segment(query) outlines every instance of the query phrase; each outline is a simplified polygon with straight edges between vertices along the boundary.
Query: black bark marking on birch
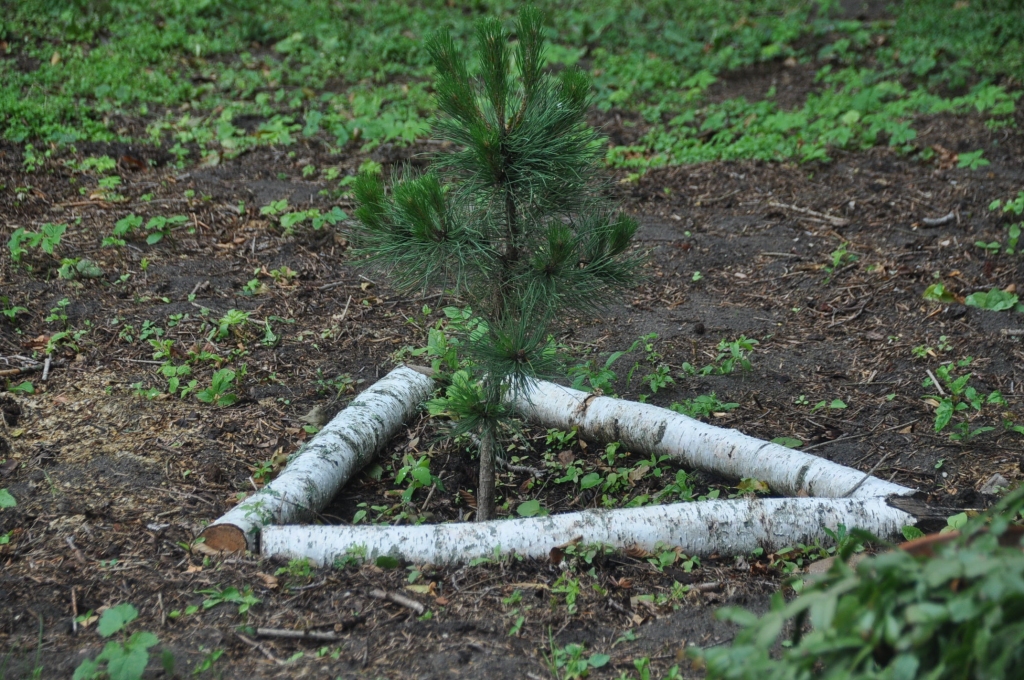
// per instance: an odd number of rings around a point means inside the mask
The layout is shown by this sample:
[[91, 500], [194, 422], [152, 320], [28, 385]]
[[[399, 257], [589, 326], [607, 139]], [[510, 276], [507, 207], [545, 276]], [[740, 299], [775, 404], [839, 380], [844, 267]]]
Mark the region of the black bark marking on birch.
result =
[[806, 476], [811, 466], [810, 462], [803, 464], [798, 471], [795, 482], [795, 491], [797, 492], [801, 490], [804, 484]]
[[658, 430], [656, 434], [656, 438], [653, 444], [655, 446], [661, 443], [664, 439], [667, 430], [668, 424], [667, 420], [662, 420], [659, 426]]
[[775, 445], [771, 442], [765, 442], [755, 450], [753, 456], [756, 457], [764, 448]]

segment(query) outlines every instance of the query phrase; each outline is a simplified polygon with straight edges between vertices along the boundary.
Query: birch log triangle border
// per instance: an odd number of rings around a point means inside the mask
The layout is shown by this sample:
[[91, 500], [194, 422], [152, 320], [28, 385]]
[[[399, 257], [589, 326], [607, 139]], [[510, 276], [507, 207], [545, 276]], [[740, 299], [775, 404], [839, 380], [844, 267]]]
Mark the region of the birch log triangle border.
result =
[[283, 473], [202, 531], [198, 545], [206, 553], [261, 551], [263, 557], [307, 558], [322, 566], [341, 556], [360, 554], [367, 560], [386, 555], [422, 563], [453, 564], [513, 551], [524, 556], [545, 557], [551, 549], [574, 540], [623, 548], [637, 546], [652, 550], [657, 543], [678, 546], [688, 555], [744, 554], [759, 546], [770, 552], [794, 543], [828, 539], [825, 527], [834, 531], [839, 524], [864, 529], [882, 538], [897, 538], [903, 526], [917, 524], [926, 505], [906, 502], [916, 491], [810, 454], [708, 424], [657, 406], [590, 394], [545, 381], [536, 381], [528, 399], [518, 401], [516, 409], [527, 420], [548, 428], [577, 429], [582, 438], [600, 442], [619, 441], [637, 453], [669, 456], [683, 465], [732, 478], [755, 477], [786, 498], [701, 501], [611, 510], [590, 510], [538, 518], [412, 526], [300, 526], [316, 515], [354, 474], [370, 462], [435, 389], [430, 368], [400, 366], [360, 394], [293, 456]]

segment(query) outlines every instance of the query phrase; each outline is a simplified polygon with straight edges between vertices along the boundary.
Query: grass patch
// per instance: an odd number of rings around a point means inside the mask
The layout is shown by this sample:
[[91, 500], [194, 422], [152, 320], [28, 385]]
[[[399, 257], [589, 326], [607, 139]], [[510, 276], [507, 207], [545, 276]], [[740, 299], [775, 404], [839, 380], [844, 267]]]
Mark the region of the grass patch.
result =
[[[0, 18], [0, 136], [18, 144], [143, 141], [171, 150], [180, 163], [226, 159], [262, 144], [290, 145], [311, 136], [337, 149], [351, 145], [366, 153], [382, 143], [408, 144], [427, 135], [434, 109], [424, 38], [445, 26], [460, 40], [468, 37], [478, 16], [497, 15], [510, 25], [516, 3], [482, 3], [465, 10], [437, 1], [375, 3], [277, 0], [264, 3], [242, 0], [183, 3], [172, 0], [106, 0], [102, 2], [27, 0]], [[1009, 0], [902, 2], [892, 20], [870, 22], [838, 20], [838, 3], [828, 0], [764, 0], [726, 3], [656, 2], [640, 6], [621, 0], [539, 4], [549, 28], [548, 62], [555, 68], [577, 64], [591, 72], [598, 110], [637, 113], [647, 129], [638, 145], [610, 149], [609, 165], [641, 171], [653, 166], [733, 158], [828, 160], [830, 149], [860, 149], [884, 143], [916, 154], [914, 118], [922, 114], [982, 112], [996, 125], [1009, 125], [1018, 93], [1004, 86], [1024, 77], [1024, 9]], [[759, 63], [789, 59], [817, 66], [816, 90], [799, 106], [784, 110], [771, 93], [761, 101], [732, 100], [709, 102], [706, 91], [722, 73]]]

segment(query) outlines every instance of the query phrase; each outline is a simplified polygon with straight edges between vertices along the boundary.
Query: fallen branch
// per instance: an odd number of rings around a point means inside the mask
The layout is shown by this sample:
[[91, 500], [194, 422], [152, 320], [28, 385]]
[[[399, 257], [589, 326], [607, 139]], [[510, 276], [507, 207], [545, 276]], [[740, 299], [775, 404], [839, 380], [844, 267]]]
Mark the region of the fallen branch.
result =
[[[317, 631], [282, 629], [261, 627], [256, 629], [256, 636], [261, 637], [316, 641], [337, 641], [343, 637], [336, 632], [328, 631]], [[365, 621], [367, 617], [364, 614], [341, 621], [341, 630], [347, 630]]]
[[769, 206], [784, 209], [811, 216], [824, 220], [832, 225], [840, 227], [849, 225], [850, 221], [848, 219], [837, 217], [801, 207], [773, 201], [769, 201]]
[[236, 632], [235, 634], [241, 641], [260, 652], [262, 654], [269, 660], [279, 665], [284, 665], [285, 662], [277, 658], [273, 653], [260, 643], [255, 641], [240, 633]]
[[410, 609], [418, 615], [422, 615], [425, 610], [425, 606], [421, 603], [398, 593], [387, 592], [380, 589], [375, 589], [370, 591], [370, 596], [379, 599], [386, 600], [399, 605]]
[[928, 227], [935, 227], [942, 226], [951, 222], [955, 221], [956, 217], [955, 211], [951, 211], [947, 215], [936, 218], [930, 218], [926, 217], [921, 220], [924, 225]]
[[[635, 546], [652, 551], [659, 545], [679, 546], [686, 555], [745, 555], [759, 547], [770, 553], [797, 543], [828, 542], [827, 528], [835, 531], [839, 524], [864, 529], [884, 539], [898, 537], [903, 526], [915, 524], [915, 516], [888, 505], [885, 498], [833, 499], [829, 498], [768, 498], [707, 501], [611, 510], [592, 510], [538, 518], [411, 526], [264, 526], [260, 543], [263, 557], [306, 558], [319, 565], [330, 565], [337, 558], [358, 554], [369, 560], [385, 555], [397, 556], [413, 563], [452, 564], [493, 557], [496, 549], [532, 558], [547, 558], [551, 549], [582, 536], [585, 543], [597, 543], [623, 549]], [[400, 596], [386, 595], [391, 602]]]
[[308, 519], [325, 506], [350, 477], [367, 464], [415, 412], [419, 404], [429, 396], [434, 386], [433, 381], [420, 373], [405, 367], [399, 367], [360, 394], [297, 453], [279, 476], [205, 529], [199, 536], [204, 540], [197, 545], [206, 552], [235, 552], [254, 548], [254, 538], [263, 526], [275, 523], [285, 524]]
[[863, 480], [863, 472], [796, 450], [754, 438], [734, 430], [712, 426], [663, 408], [603, 396], [599, 397], [544, 381], [538, 381], [528, 397], [522, 397], [516, 406], [527, 418], [545, 427], [569, 431], [576, 427], [580, 436], [591, 441], [606, 442], [618, 441], [635, 453], [665, 455], [680, 461], [684, 467], [701, 469], [734, 479], [753, 478], [766, 483], [773, 492], [789, 496], [842, 498], [852, 491], [851, 498], [861, 498], [911, 494], [915, 490], [874, 478]]
[[[33, 365], [17, 368], [0, 370], [0, 377], [11, 377], [36, 372], [44, 369], [44, 363], [39, 363]], [[64, 362], [57, 362], [50, 367], [62, 366]]]

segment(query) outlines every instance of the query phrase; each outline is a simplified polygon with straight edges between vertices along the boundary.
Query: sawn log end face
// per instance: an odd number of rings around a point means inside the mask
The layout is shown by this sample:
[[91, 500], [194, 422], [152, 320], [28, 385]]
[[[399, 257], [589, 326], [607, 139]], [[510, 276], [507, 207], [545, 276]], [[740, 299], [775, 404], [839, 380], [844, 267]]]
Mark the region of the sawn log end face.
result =
[[238, 527], [228, 524], [215, 524], [206, 528], [200, 535], [203, 541], [196, 544], [196, 549], [201, 552], [209, 554], [230, 553], [240, 553], [245, 551], [247, 544], [244, 533]]

